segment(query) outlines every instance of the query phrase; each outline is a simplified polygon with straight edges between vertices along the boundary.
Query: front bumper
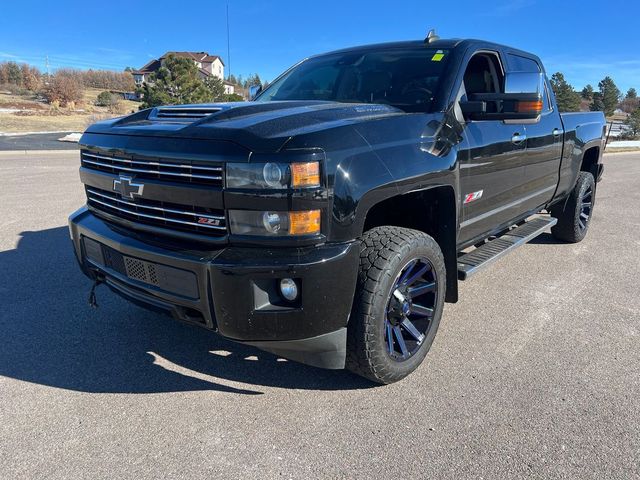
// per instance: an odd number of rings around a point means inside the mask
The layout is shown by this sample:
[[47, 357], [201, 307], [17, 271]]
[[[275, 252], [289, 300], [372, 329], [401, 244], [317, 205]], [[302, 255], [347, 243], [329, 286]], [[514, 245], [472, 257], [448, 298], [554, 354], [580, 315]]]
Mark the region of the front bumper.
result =
[[[99, 278], [117, 293], [142, 306], [166, 312], [176, 318], [214, 330], [229, 339], [247, 343], [290, 359], [325, 368], [343, 368], [345, 360], [346, 328], [354, 294], [359, 257], [359, 244], [355, 242], [296, 248], [270, 248], [228, 247], [206, 252], [169, 249], [144, 242], [97, 217], [83, 207], [69, 217], [69, 227], [77, 258], [84, 273], [91, 278]], [[277, 287], [279, 280], [284, 277], [297, 279], [300, 290], [299, 300], [290, 304], [279, 297]]]

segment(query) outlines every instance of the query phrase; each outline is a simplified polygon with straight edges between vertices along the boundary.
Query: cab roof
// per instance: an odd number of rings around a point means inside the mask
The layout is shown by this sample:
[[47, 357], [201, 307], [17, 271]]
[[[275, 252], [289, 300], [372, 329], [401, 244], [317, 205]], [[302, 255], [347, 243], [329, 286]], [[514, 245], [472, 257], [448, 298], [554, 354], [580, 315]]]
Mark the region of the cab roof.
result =
[[416, 40], [392, 42], [364, 45], [345, 48], [323, 53], [316, 56], [345, 53], [355, 53], [361, 51], [365, 51], [383, 49], [406, 48], [417, 48], [421, 46], [432, 49], [456, 49], [465, 50], [472, 47], [481, 48], [485, 48], [502, 50], [522, 56], [538, 59], [535, 55], [512, 47], [487, 41], [475, 39], [438, 39], [427, 42], [424, 40]]

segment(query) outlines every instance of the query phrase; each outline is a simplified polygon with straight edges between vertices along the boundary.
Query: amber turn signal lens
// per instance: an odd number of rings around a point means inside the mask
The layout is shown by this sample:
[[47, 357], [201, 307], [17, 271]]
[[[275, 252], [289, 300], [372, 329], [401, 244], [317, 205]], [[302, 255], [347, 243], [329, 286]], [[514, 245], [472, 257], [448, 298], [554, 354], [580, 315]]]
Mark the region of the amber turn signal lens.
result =
[[320, 184], [319, 162], [308, 162], [304, 163], [291, 163], [292, 185], [293, 188], [319, 186]]
[[516, 109], [518, 113], [541, 113], [543, 109], [543, 103], [540, 99], [539, 101], [521, 101], [517, 103]]
[[306, 235], [320, 233], [320, 210], [311, 210], [309, 211], [298, 211], [289, 213], [289, 235]]

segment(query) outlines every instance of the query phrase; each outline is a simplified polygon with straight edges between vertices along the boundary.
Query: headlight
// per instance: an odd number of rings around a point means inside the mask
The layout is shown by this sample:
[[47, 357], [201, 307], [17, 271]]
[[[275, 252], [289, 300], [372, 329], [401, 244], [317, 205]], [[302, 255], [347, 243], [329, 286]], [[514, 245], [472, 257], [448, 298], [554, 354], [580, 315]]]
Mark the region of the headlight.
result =
[[241, 235], [278, 236], [312, 235], [320, 232], [320, 210], [280, 212], [270, 211], [229, 210], [229, 221], [232, 234]]
[[320, 175], [319, 162], [278, 163], [270, 162], [268, 163], [229, 163], [226, 167], [226, 187], [231, 188], [266, 189], [308, 188], [320, 186]]

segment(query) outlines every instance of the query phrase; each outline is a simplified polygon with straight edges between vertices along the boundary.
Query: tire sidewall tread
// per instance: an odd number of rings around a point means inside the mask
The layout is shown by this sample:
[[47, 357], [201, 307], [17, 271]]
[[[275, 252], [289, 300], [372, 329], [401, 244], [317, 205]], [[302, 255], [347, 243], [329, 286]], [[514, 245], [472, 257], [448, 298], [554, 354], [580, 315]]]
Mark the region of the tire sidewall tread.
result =
[[[446, 274], [443, 256], [439, 246], [434, 239], [425, 233], [407, 228], [385, 226], [375, 228], [365, 233], [362, 238], [358, 283], [347, 335], [347, 368], [352, 371], [375, 382], [385, 384], [392, 383], [401, 379], [416, 369], [422, 362], [429, 350], [437, 331], [443, 308], [446, 284]], [[390, 292], [397, 275], [409, 260], [419, 256], [425, 257], [431, 262], [437, 277], [437, 288], [436, 307], [428, 334], [419, 350], [409, 359], [403, 362], [398, 362], [390, 358], [386, 351], [384, 316]]]
[[[593, 215], [596, 193], [596, 187], [593, 175], [589, 172], [581, 171], [579, 174], [575, 184], [566, 201], [556, 206], [551, 209], [551, 215], [559, 221], [551, 228], [551, 232], [554, 237], [561, 240], [572, 243], [576, 243], [582, 241], [585, 237], [588, 231]], [[592, 203], [590, 215], [587, 226], [584, 230], [580, 229], [578, 221], [581, 210], [581, 200], [584, 193], [589, 186], [591, 186], [592, 192]]]

